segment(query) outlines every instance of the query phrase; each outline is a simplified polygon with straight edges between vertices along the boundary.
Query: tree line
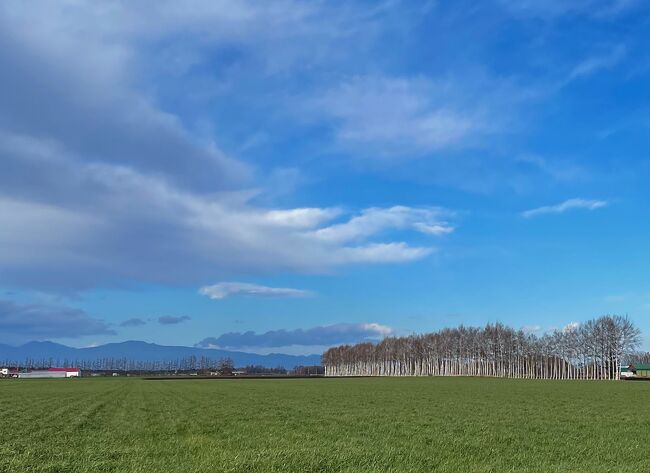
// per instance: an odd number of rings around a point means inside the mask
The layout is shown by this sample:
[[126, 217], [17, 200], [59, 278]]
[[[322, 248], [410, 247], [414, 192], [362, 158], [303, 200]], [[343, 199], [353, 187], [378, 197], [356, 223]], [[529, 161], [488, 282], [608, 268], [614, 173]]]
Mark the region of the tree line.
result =
[[625, 363], [649, 356], [635, 352], [641, 343], [640, 331], [628, 318], [616, 315], [607, 315], [579, 324], [574, 324], [539, 336], [520, 330], [515, 330], [500, 323], [489, 324], [484, 327], [467, 327], [447, 328], [428, 334], [386, 338], [378, 343], [364, 343], [340, 346], [328, 349], [323, 355], [322, 360], [327, 376], [477, 376], [540, 379], [620, 379], [620, 367]]
[[132, 360], [128, 358], [116, 358], [108, 357], [91, 360], [85, 359], [55, 358], [28, 358], [21, 360], [0, 359], [0, 366], [12, 367], [22, 369], [45, 369], [53, 367], [72, 367], [91, 372], [161, 373], [194, 372], [206, 374], [216, 372], [226, 375], [232, 374], [233, 370], [240, 370], [250, 375], [285, 375], [289, 374], [303, 376], [324, 375], [324, 368], [320, 366], [304, 366], [300, 365], [288, 370], [282, 366], [272, 367], [267, 367], [260, 365], [248, 365], [236, 368], [234, 362], [231, 358], [217, 358], [189, 356], [172, 360], [160, 361], [148, 361]]
[[74, 367], [82, 370], [95, 371], [142, 371], [150, 372], [159, 371], [166, 372], [200, 370], [214, 370], [221, 369], [225, 363], [233, 363], [229, 358], [217, 358], [189, 356], [170, 360], [135, 360], [124, 357], [119, 358], [109, 357], [104, 357], [93, 359], [51, 358], [28, 358], [20, 360], [7, 359], [1, 362], [3, 366], [14, 366], [29, 369], [57, 367]]

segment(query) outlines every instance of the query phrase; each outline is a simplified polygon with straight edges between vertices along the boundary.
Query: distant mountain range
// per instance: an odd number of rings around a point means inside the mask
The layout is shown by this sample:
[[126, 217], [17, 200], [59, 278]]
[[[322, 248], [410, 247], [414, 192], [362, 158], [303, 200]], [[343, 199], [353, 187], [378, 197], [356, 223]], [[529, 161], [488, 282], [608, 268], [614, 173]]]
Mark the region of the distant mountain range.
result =
[[265, 355], [234, 351], [178, 346], [166, 346], [140, 341], [127, 341], [119, 343], [111, 343], [94, 347], [80, 348], [74, 348], [52, 342], [44, 342], [30, 342], [18, 347], [0, 344], [0, 364], [9, 363], [22, 363], [26, 360], [66, 360], [91, 363], [97, 360], [109, 358], [120, 359], [125, 358], [132, 361], [141, 362], [166, 362], [194, 356], [198, 358], [204, 357], [216, 360], [223, 358], [231, 358], [237, 367], [249, 365], [259, 365], [269, 368], [281, 366], [289, 370], [299, 365], [307, 366], [320, 365], [320, 355], [308, 355], [302, 356], [272, 353]]

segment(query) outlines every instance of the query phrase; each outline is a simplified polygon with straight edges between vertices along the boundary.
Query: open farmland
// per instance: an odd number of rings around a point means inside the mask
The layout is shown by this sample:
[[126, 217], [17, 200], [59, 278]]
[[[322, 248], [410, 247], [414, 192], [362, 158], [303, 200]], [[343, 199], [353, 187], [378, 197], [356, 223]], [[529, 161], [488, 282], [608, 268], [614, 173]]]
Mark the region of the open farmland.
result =
[[647, 472], [647, 450], [650, 443], [650, 382], [537, 381], [471, 378], [367, 378], [268, 380], [205, 380], [155, 381], [124, 379], [8, 380], [0, 382], [0, 472], [97, 472], [306, 471], [569, 472]]

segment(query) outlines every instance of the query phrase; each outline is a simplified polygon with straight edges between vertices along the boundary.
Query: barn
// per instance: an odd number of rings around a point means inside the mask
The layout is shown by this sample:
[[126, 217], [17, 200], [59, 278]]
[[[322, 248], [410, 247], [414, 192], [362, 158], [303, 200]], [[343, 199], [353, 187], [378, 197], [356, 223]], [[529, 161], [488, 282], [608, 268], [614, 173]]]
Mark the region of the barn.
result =
[[66, 378], [74, 377], [78, 377], [82, 374], [81, 373], [79, 368], [50, 368], [49, 367], [48, 372], [64, 372]]
[[18, 374], [18, 378], [63, 378], [80, 377], [80, 370], [77, 368], [48, 368], [50, 369], [38, 370], [31, 370], [27, 372], [22, 372]]

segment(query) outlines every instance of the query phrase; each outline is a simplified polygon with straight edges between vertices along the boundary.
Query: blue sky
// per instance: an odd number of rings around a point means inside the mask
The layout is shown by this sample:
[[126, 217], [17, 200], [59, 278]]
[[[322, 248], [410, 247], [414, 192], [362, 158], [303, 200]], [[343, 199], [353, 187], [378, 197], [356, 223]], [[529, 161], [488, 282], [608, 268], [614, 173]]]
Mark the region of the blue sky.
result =
[[52, 339], [76, 347], [132, 339], [168, 344], [208, 346], [263, 352], [314, 353], [330, 345], [433, 330], [449, 325], [501, 322], [539, 333], [608, 313], [628, 314], [642, 329], [650, 349], [650, 256], [646, 248], [650, 227], [648, 177], [650, 58], [648, 51], [650, 6], [635, 0], [361, 2], [229, 2], [196, 0], [188, 2], [5, 2], [0, 8], [0, 303], [0, 344]]

